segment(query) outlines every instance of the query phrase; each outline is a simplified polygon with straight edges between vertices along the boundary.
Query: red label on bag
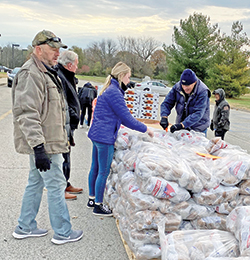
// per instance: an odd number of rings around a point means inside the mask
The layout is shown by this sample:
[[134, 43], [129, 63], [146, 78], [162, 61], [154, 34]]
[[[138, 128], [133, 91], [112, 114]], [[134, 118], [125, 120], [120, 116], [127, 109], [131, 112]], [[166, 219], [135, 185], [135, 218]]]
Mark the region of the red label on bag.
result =
[[156, 196], [156, 195], [158, 192], [161, 186], [161, 181], [159, 180], [157, 180], [156, 184], [153, 191], [152, 190], [152, 195], [155, 196]]
[[250, 236], [248, 236], [247, 241], [247, 248], [249, 248], [250, 244]]
[[166, 194], [166, 198], [173, 198], [175, 196], [175, 192], [172, 186], [168, 184], [167, 185], [165, 188], [164, 194], [165, 193]]
[[239, 162], [236, 166], [233, 172], [235, 172], [233, 173], [237, 176], [240, 169], [243, 163], [241, 162]]

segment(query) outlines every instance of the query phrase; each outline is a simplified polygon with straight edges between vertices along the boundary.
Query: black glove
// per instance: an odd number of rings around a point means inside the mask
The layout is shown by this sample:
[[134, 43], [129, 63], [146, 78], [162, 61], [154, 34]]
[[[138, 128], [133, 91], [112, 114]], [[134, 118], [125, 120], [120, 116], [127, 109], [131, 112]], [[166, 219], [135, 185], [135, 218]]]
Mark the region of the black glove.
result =
[[164, 130], [168, 127], [169, 124], [168, 119], [169, 118], [162, 117], [160, 123], [160, 124]]
[[37, 169], [41, 171], [46, 171], [50, 169], [50, 164], [51, 162], [45, 151], [44, 146], [44, 144], [41, 144], [33, 148], [34, 149], [35, 157], [35, 164]]
[[173, 132], [178, 131], [185, 128], [183, 126], [182, 124], [175, 124], [171, 126], [170, 129], [171, 133], [175, 133]]
[[213, 132], [214, 128], [213, 125], [213, 120], [211, 120], [210, 128]]

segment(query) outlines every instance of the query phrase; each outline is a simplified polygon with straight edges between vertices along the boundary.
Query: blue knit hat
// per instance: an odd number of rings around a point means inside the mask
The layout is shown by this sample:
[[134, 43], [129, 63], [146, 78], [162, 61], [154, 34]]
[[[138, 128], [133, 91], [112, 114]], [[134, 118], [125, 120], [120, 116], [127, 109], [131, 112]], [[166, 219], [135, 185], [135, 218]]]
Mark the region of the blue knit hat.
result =
[[190, 69], [185, 69], [182, 74], [180, 80], [182, 85], [190, 85], [194, 83], [196, 80], [197, 82], [197, 78], [194, 72]]

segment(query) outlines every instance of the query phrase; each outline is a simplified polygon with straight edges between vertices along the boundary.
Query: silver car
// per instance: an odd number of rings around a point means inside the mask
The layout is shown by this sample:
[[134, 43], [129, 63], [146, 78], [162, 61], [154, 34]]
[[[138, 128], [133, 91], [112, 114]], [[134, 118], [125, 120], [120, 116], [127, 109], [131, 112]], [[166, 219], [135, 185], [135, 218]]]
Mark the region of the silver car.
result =
[[159, 93], [160, 96], [166, 96], [171, 89], [171, 88], [160, 82], [156, 81], [144, 81], [146, 82], [137, 83], [135, 86], [135, 90], [137, 90], [150, 91], [155, 93]]

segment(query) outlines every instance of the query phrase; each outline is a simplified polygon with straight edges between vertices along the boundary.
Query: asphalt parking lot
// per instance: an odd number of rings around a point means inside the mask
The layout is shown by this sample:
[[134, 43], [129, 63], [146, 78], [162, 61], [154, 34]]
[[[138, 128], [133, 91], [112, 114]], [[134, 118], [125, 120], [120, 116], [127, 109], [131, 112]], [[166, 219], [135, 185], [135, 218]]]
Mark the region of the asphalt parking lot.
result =
[[53, 235], [49, 220], [47, 206], [47, 195], [45, 189], [37, 219], [38, 227], [48, 229], [49, 232], [47, 236], [39, 238], [29, 238], [21, 240], [17, 240], [12, 237], [12, 233], [17, 223], [20, 211], [22, 197], [27, 182], [29, 167], [28, 156], [17, 154], [14, 149], [11, 104], [11, 89], [4, 85], [0, 85], [0, 137], [1, 141], [0, 150], [0, 176], [2, 183], [0, 206], [1, 210], [0, 249], [0, 259], [7, 260], [38, 260], [42, 259], [57, 260], [65, 259], [86, 260], [109, 260], [111, 259], [124, 260], [128, 259], [127, 255], [118, 231], [114, 217], [104, 218], [92, 215], [92, 210], [86, 207], [88, 196], [87, 180], [91, 159], [91, 142], [87, 137], [85, 128], [77, 130], [75, 136], [76, 146], [72, 148], [72, 159], [71, 182], [73, 186], [80, 187], [84, 189], [83, 193], [78, 195], [78, 200], [67, 202], [71, 218], [73, 229], [82, 229], [84, 233], [82, 240], [76, 242], [58, 246], [51, 243], [51, 239]]
[[[75, 138], [76, 146], [72, 148], [72, 163], [71, 182], [73, 186], [78, 186], [84, 189], [83, 193], [79, 195], [77, 201], [67, 201], [71, 218], [73, 229], [82, 229], [84, 233], [83, 239], [78, 242], [59, 246], [54, 245], [50, 241], [53, 235], [53, 231], [50, 226], [48, 215], [46, 190], [45, 190], [37, 219], [39, 227], [49, 229], [49, 234], [41, 238], [30, 238], [22, 240], [16, 240], [11, 235], [16, 225], [20, 210], [22, 197], [27, 181], [29, 167], [28, 156], [15, 153], [13, 138], [13, 131], [11, 107], [11, 88], [6, 87], [5, 80], [0, 80], [0, 136], [1, 140], [0, 151], [0, 177], [2, 181], [0, 205], [1, 209], [0, 250], [0, 259], [15, 260], [22, 259], [26, 260], [47, 259], [62, 260], [60, 259], [104, 260], [109, 259], [124, 260], [128, 258], [118, 231], [116, 225], [114, 218], [102, 218], [93, 215], [91, 210], [86, 207], [88, 196], [87, 179], [91, 161], [91, 143], [86, 134], [86, 128], [78, 129], [75, 133]], [[250, 130], [249, 126], [250, 118], [250, 113], [245, 111], [231, 110], [231, 129], [226, 135], [226, 141], [233, 144], [238, 145], [250, 152]], [[208, 138], [213, 137], [213, 134], [209, 129], [208, 134]], [[174, 112], [170, 119], [170, 123], [174, 122]], [[213, 106], [211, 106], [211, 114], [213, 110]], [[160, 103], [164, 100], [161, 97]]]

